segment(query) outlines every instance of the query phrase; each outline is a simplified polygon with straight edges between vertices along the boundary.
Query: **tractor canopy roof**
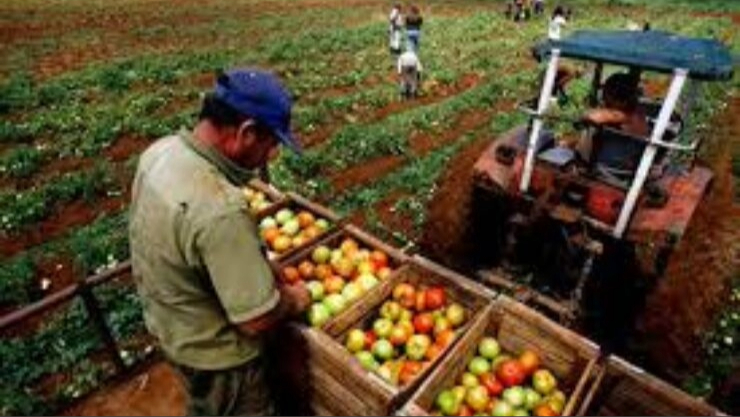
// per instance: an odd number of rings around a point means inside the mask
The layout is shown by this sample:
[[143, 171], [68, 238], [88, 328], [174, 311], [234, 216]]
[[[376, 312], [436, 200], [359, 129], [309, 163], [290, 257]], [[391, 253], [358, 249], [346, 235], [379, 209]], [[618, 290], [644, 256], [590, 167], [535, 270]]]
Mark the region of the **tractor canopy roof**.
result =
[[733, 77], [733, 60], [728, 48], [718, 41], [709, 39], [690, 38], [662, 31], [578, 31], [563, 39], [541, 43], [534, 48], [535, 57], [540, 60], [548, 56], [552, 50], [559, 49], [562, 56], [566, 57], [641, 68], [661, 72], [670, 73], [679, 68], [688, 70], [690, 78], [705, 80], [727, 80]]

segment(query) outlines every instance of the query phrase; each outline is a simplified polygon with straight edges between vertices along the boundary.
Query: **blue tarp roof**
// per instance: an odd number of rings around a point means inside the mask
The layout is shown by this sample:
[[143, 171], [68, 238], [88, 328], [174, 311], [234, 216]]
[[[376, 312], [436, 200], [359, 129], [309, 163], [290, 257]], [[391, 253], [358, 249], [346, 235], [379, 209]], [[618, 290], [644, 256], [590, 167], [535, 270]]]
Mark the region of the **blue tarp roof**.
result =
[[542, 43], [535, 48], [536, 56], [541, 59], [554, 49], [560, 49], [562, 56], [628, 66], [635, 66], [661, 72], [672, 72], [677, 68], [687, 69], [691, 78], [707, 80], [726, 80], [733, 76], [733, 60], [728, 48], [717, 40], [691, 38], [660, 31], [578, 31], [563, 39]]

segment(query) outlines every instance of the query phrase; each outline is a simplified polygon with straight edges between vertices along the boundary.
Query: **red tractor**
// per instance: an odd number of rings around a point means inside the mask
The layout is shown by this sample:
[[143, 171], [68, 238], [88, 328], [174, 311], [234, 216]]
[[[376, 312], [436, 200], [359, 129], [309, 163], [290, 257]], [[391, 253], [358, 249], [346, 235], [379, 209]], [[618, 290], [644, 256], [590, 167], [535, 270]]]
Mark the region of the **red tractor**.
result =
[[[488, 242], [495, 236], [500, 244], [485, 249], [484, 257], [495, 258], [496, 274], [482, 274], [491, 277], [514, 276], [548, 276], [540, 284], [557, 296], [568, 316], [579, 315], [584, 289], [591, 281], [601, 279], [593, 270], [600, 265], [602, 275], [614, 269], [620, 259], [637, 252], [647, 259], [652, 276], [661, 276], [673, 247], [679, 242], [711, 183], [713, 174], [710, 170], [695, 163], [701, 140], [691, 137], [689, 114], [701, 82], [728, 80], [733, 77], [733, 62], [728, 48], [715, 40], [695, 39], [658, 31], [581, 31], [559, 41], [550, 41], [534, 48], [535, 57], [548, 63], [539, 98], [519, 107], [528, 115], [529, 122], [504, 134], [493, 142], [474, 165], [476, 200], [487, 200], [476, 204], [476, 224], [474, 233], [485, 234]], [[559, 114], [553, 93], [558, 91], [563, 58], [576, 60], [592, 74], [587, 103], [590, 107], [598, 106], [605, 75], [626, 68], [637, 84], [644, 74], [673, 76], [663, 100], [641, 96], [638, 100], [651, 132], [642, 138], [616, 129], [582, 126], [579, 119]], [[569, 147], [561, 147], [559, 137], [547, 125], [574, 122], [573, 131], [591, 141], [590, 153], [584, 155]], [[689, 92], [682, 97], [686, 86]]]

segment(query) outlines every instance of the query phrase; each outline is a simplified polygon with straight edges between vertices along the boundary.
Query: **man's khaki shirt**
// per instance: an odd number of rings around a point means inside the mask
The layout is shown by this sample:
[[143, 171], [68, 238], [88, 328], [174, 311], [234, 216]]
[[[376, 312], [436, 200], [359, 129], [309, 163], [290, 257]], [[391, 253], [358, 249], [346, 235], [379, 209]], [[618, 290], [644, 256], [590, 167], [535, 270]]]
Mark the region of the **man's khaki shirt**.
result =
[[234, 324], [249, 321], [273, 309], [280, 299], [271, 270], [264, 256], [254, 221], [249, 215], [243, 195], [238, 185], [244, 184], [253, 174], [242, 169], [213, 149], [195, 140], [190, 132], [184, 130], [175, 135], [160, 139], [142, 154], [134, 181], [129, 232], [134, 276], [143, 304], [145, 321], [150, 332], [157, 337], [166, 355], [176, 363], [203, 370], [219, 370], [244, 364], [260, 354], [261, 346], [259, 339], [248, 338], [237, 330]]

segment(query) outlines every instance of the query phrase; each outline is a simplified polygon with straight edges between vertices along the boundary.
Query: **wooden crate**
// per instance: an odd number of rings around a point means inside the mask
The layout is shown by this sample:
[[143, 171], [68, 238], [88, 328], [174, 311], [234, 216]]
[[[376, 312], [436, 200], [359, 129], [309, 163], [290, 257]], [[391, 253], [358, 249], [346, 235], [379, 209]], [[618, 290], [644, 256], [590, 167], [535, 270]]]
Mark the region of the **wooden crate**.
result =
[[299, 195], [288, 191], [284, 198], [256, 215], [256, 218], [258, 223], [267, 217], [274, 215], [282, 209], [287, 208], [292, 210], [296, 213], [303, 210], [310, 212], [317, 218], [323, 218], [330, 222], [330, 229], [315, 239], [309, 240], [299, 247], [293, 248], [283, 254], [278, 254], [270, 250], [267, 251], [268, 259], [275, 264], [279, 264], [312, 245], [317, 241], [330, 234], [341, 227], [342, 219], [334, 212], [327, 208], [310, 201]]
[[656, 416], [663, 415], [668, 416], [697, 415], [708, 416], [724, 414], [709, 404], [695, 398], [616, 356], [610, 356], [597, 373], [597, 376], [580, 409], [578, 414], [589, 415], [625, 415]]
[[[365, 297], [364, 301], [340, 314], [327, 333], [307, 328], [300, 329], [308, 354], [307, 368], [312, 390], [309, 400], [314, 412], [332, 415], [387, 415], [392, 413], [409, 398], [420, 384], [462, 337], [496, 294], [466, 278], [422, 258], [415, 257], [397, 271], [390, 280], [385, 281]], [[401, 387], [392, 386], [373, 372], [366, 371], [343, 346], [346, 334], [354, 327], [366, 328], [375, 317], [376, 310], [391, 296], [393, 288], [401, 282], [445, 286], [448, 299], [461, 304], [468, 313], [468, 322], [458, 330], [458, 338], [406, 385]]]
[[568, 330], [528, 307], [506, 296], [501, 295], [492, 303], [455, 347], [399, 413], [403, 415], [429, 415], [437, 396], [442, 390], [451, 388], [465, 371], [470, 360], [477, 355], [478, 344], [484, 336], [493, 336], [498, 340], [504, 352], [519, 354], [526, 349], [530, 349], [538, 353], [543, 367], [550, 370], [558, 379], [559, 385], [568, 398], [563, 414], [572, 415], [577, 409], [595, 369], [599, 353], [599, 347], [586, 339]]
[[[397, 248], [391, 246], [383, 242], [371, 235], [352, 225], [345, 225], [345, 226], [315, 241], [310, 245], [277, 265], [278, 272], [288, 266], [297, 266], [303, 261], [310, 258], [314, 249], [320, 245], [324, 245], [330, 248], [337, 248], [344, 239], [351, 238], [358, 242], [363, 247], [373, 250], [380, 250], [387, 254], [389, 259], [389, 265], [394, 272], [409, 260], [408, 256]], [[320, 328], [331, 334], [338, 334], [334, 328], [343, 326], [344, 321], [336, 321], [343, 314], [338, 314], [331, 319]], [[357, 304], [361, 304], [362, 299], [354, 301], [348, 305], [345, 311], [353, 309], [363, 308]], [[353, 318], [358, 313], [350, 314]], [[393, 275], [392, 273], [388, 280], [392, 279]]]

